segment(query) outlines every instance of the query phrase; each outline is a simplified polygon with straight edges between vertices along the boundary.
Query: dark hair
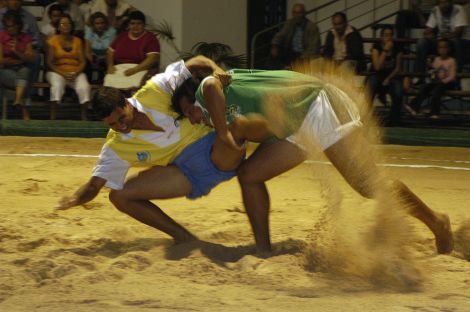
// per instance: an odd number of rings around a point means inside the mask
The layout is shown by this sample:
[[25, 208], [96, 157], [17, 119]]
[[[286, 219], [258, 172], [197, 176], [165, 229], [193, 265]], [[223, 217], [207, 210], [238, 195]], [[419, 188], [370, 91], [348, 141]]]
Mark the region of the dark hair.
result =
[[64, 18], [70, 19], [69, 20], [71, 24], [71, 32], [70, 32], [73, 36], [75, 29], [75, 24], [70, 15], [66, 13], [63, 13], [60, 18], [59, 21], [59, 22], [56, 27], [56, 33], [58, 34], [60, 33], [59, 29], [60, 25], [60, 20]]
[[99, 119], [103, 119], [109, 116], [112, 112], [118, 108], [123, 108], [126, 104], [126, 99], [123, 93], [118, 89], [111, 87], [101, 87], [94, 95], [92, 101], [92, 106], [95, 113]]
[[382, 36], [385, 30], [391, 30], [393, 35], [394, 31], [394, 27], [391, 25], [385, 25], [381, 27], [380, 32], [380, 36]]
[[105, 14], [99, 11], [96, 12], [90, 15], [89, 20], [90, 25], [93, 27], [93, 25], [96, 19], [101, 18], [103, 18], [108, 26], [109, 24], [109, 22]]
[[189, 78], [181, 85], [176, 89], [172, 97], [172, 106], [173, 110], [179, 114], [178, 119], [180, 119], [184, 117], [180, 104], [180, 100], [185, 97], [192, 102], [196, 101], [195, 93], [199, 86], [200, 80], [193, 78]]
[[440, 38], [436, 41], [439, 42], [446, 42], [450, 47], [451, 41], [449, 39], [445, 38]]
[[332, 18], [337, 17], [337, 16], [342, 18], [343, 22], [346, 23], [347, 23], [348, 19], [347, 21], [347, 17], [345, 13], [343, 12], [342, 12], [338, 11], [340, 12], [335, 12], [332, 16]]
[[448, 52], [449, 56], [453, 56], [454, 50], [454, 45], [452, 41], [446, 38], [441, 38], [437, 40], [437, 44], [438, 46], [439, 42], [446, 42], [447, 44], [448, 50], [449, 48]]
[[49, 7], [47, 12], [49, 17], [51, 17], [52, 12], [55, 11], [60, 11], [62, 16], [64, 14], [63, 9], [61, 5], [57, 4], [54, 4]]
[[2, 19], [2, 23], [5, 27], [7, 21], [13, 21], [15, 25], [19, 26], [19, 30], [22, 31], [23, 27], [23, 21], [21, 16], [19, 12], [14, 10], [7, 10], [3, 16]]
[[129, 21], [134, 20], [139, 20], [146, 24], [146, 18], [144, 14], [140, 11], [136, 10], [137, 11], [131, 11], [127, 16], [129, 20]]

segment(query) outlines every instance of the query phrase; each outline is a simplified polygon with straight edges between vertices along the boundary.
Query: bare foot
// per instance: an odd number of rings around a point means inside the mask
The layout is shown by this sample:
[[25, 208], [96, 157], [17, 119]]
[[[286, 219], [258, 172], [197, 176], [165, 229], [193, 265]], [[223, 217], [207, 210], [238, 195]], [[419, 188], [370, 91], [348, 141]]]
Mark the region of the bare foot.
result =
[[450, 253], [453, 249], [453, 234], [451, 230], [451, 226], [449, 218], [446, 214], [437, 214], [438, 222], [439, 224], [439, 228], [434, 230], [436, 247], [439, 254], [446, 254]]
[[188, 243], [196, 241], [199, 241], [198, 237], [195, 236], [189, 232], [187, 232], [182, 235], [182, 236], [177, 239], [178, 238], [174, 238], [175, 245], [181, 244]]
[[190, 256], [193, 250], [201, 248], [202, 244], [202, 242], [196, 239], [192, 239], [194, 240], [183, 241], [185, 242], [179, 241], [175, 241], [175, 244], [166, 248], [166, 253], [165, 258], [168, 260], [179, 260], [186, 257]]

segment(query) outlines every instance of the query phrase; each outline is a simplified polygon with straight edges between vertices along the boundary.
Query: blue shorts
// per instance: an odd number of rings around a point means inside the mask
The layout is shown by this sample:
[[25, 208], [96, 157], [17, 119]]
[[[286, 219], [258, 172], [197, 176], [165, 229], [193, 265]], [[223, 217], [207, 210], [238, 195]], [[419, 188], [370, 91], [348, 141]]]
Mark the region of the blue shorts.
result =
[[216, 132], [211, 132], [202, 138], [194, 142], [185, 148], [176, 158], [172, 164], [178, 167], [189, 180], [192, 185], [192, 192], [186, 197], [190, 199], [194, 199], [208, 194], [213, 187], [224, 181], [229, 180], [236, 175], [236, 171], [222, 171], [216, 168], [214, 164], [212, 163], [210, 154], [216, 138]]

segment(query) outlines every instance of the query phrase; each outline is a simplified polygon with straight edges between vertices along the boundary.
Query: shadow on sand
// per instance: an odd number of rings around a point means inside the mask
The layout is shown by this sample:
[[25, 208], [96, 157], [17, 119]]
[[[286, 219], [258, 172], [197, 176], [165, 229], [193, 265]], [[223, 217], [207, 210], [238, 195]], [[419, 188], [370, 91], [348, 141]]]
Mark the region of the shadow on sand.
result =
[[209, 242], [201, 240], [169, 246], [166, 249], [165, 259], [170, 260], [178, 260], [190, 256], [193, 251], [198, 250], [205, 256], [212, 261], [218, 264], [228, 262], [237, 262], [246, 255], [250, 255], [262, 258], [267, 258], [287, 254], [295, 254], [301, 252], [305, 245], [305, 241], [289, 239], [284, 241], [273, 244], [271, 252], [258, 253], [254, 244], [231, 247], [225, 246], [221, 244]]

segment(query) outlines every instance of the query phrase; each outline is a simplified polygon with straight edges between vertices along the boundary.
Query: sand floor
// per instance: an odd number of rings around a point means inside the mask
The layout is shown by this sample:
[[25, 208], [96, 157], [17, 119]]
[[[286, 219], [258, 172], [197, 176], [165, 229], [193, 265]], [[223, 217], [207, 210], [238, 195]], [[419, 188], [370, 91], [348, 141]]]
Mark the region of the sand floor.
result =
[[[96, 157], [74, 157], [66, 155], [97, 155], [103, 142], [99, 139], [0, 137], [0, 303], [0, 311], [343, 311], [470, 311], [470, 149], [426, 147], [378, 146], [385, 154], [385, 163], [399, 165], [387, 168], [390, 174], [401, 179], [435, 210], [449, 214], [454, 231], [458, 231], [457, 250], [449, 255], [436, 255], [432, 234], [421, 224], [409, 216], [397, 227], [402, 231], [388, 233], [406, 246], [396, 246], [390, 241], [368, 251], [364, 243], [372, 238], [371, 230], [377, 222], [375, 201], [364, 199], [352, 191], [330, 165], [316, 162], [304, 164], [268, 183], [272, 201], [271, 228], [275, 251], [269, 258], [260, 258], [253, 253], [253, 239], [241, 200], [239, 188], [235, 179], [216, 187], [209, 196], [195, 201], [180, 199], [157, 201], [160, 207], [202, 239], [201, 243], [175, 246], [169, 237], [132, 219], [116, 210], [108, 201], [105, 189], [89, 204], [63, 211], [55, 211], [54, 207], [62, 196], [71, 193], [88, 179]], [[406, 256], [392, 254], [406, 247]], [[325, 185], [336, 186], [325, 195]], [[332, 214], [328, 207], [341, 207]], [[42, 153], [50, 156], [26, 156]]]

